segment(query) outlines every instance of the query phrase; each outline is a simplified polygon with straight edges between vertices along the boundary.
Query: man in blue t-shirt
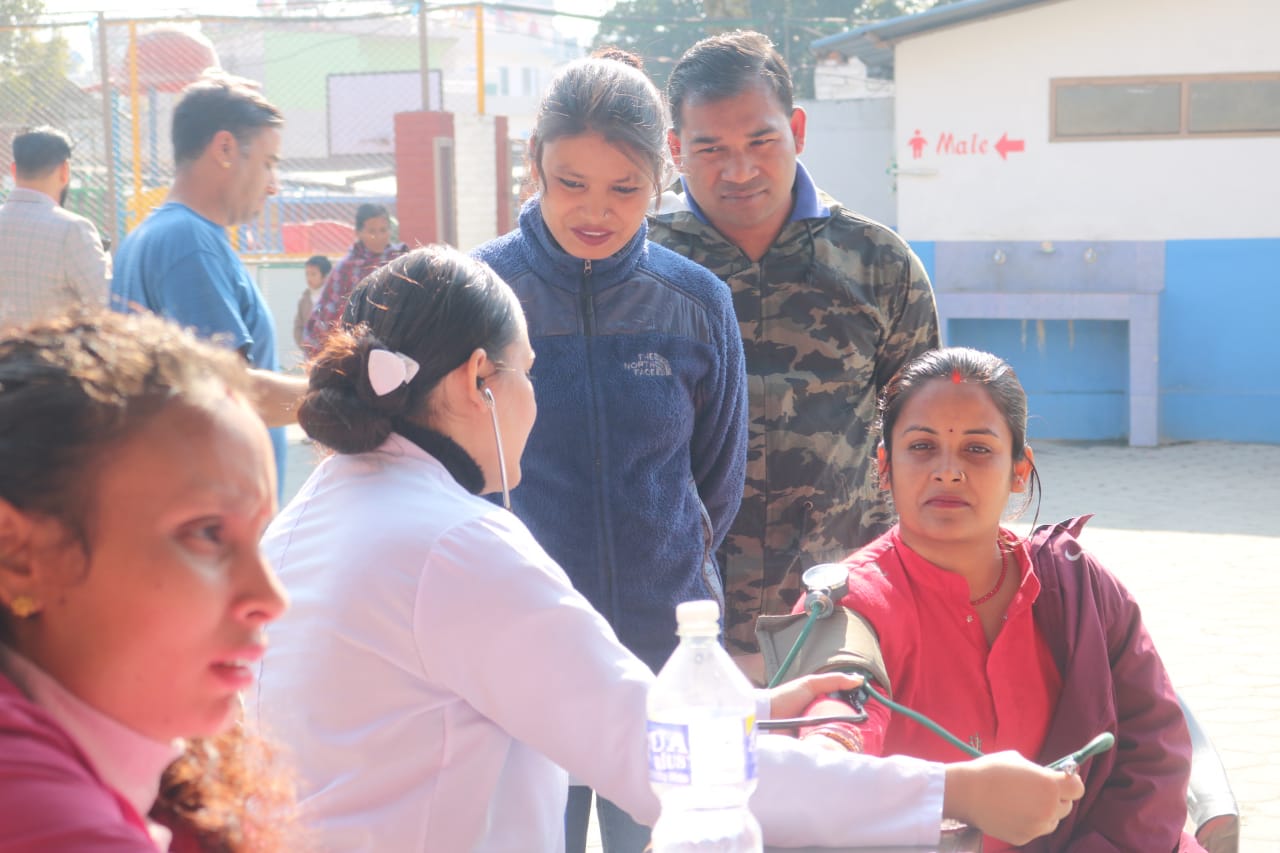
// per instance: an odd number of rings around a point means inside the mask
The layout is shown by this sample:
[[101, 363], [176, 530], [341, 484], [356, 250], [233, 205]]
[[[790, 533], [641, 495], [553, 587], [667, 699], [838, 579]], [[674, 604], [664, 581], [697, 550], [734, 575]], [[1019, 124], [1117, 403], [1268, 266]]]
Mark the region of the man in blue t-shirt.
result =
[[271, 429], [281, 484], [284, 471], [284, 424], [293, 421], [296, 404], [306, 387], [305, 379], [279, 375], [274, 322], [261, 293], [231, 245], [225, 229], [257, 218], [268, 196], [276, 192], [282, 113], [247, 82], [223, 76], [206, 78], [186, 88], [173, 113], [172, 130], [176, 176], [167, 201], [125, 238], [116, 256], [112, 301], [119, 311], [151, 310], [239, 351], [254, 370], [258, 410]]

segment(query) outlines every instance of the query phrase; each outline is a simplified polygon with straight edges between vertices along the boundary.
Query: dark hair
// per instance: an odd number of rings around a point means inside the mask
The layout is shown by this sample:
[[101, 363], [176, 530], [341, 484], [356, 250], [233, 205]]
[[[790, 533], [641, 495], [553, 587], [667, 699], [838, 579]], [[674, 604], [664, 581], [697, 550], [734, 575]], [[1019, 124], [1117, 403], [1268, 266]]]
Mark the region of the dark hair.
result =
[[313, 255], [305, 262], [304, 266], [316, 267], [324, 276], [328, 276], [332, 268], [330, 260], [325, 255]]
[[739, 30], [702, 39], [689, 48], [676, 63], [666, 84], [666, 95], [671, 111], [672, 128], [679, 134], [682, 119], [681, 111], [686, 99], [693, 98], [715, 102], [736, 95], [755, 84], [763, 83], [773, 92], [784, 112], [789, 115], [794, 107], [792, 78], [784, 60], [768, 37], [758, 32]]
[[248, 382], [241, 359], [230, 351], [201, 342], [179, 328], [152, 315], [122, 315], [104, 312], [83, 314], [6, 330], [0, 337], [0, 496], [15, 507], [58, 518], [88, 551], [85, 525], [95, 470], [113, 445], [127, 438], [147, 420], [175, 400], [197, 399], [209, 392], [211, 378], [235, 390], [246, 391]]
[[185, 88], [174, 110], [171, 131], [175, 163], [180, 165], [200, 158], [217, 132], [230, 131], [242, 146], [248, 145], [257, 133], [267, 127], [280, 127], [283, 123], [283, 116], [279, 109], [269, 102], [250, 81], [221, 74], [207, 76]]
[[387, 209], [384, 205], [375, 203], [362, 203], [357, 209], [355, 216], [355, 227], [358, 232], [371, 219], [380, 217], [389, 219], [389, 214]]
[[540, 105], [532, 135], [531, 161], [541, 174], [543, 147], [556, 139], [597, 132], [610, 144], [623, 150], [631, 160], [652, 178], [655, 196], [660, 193], [666, 172], [665, 119], [661, 94], [641, 69], [640, 58], [619, 48], [603, 48], [593, 56], [570, 63], [555, 76]]
[[[169, 405], [204, 405], [227, 388], [247, 394], [251, 385], [242, 359], [231, 351], [200, 341], [175, 325], [150, 314], [131, 315], [105, 312], [78, 314], [0, 332], [0, 497], [19, 509], [56, 518], [87, 557], [91, 548], [86, 531], [92, 512], [96, 478], [111, 451]], [[172, 828], [193, 832], [207, 851], [285, 850], [293, 801], [291, 782], [272, 765], [272, 748], [237, 726], [214, 737], [188, 739], [184, 754], [166, 769], [151, 816]], [[0, 607], [0, 638], [11, 636], [7, 610]]]
[[[1028, 413], [1027, 396], [1013, 368], [1001, 358], [990, 353], [963, 347], [950, 347], [923, 353], [899, 369], [882, 391], [878, 404], [878, 428], [880, 432], [887, 461], [892, 459], [892, 433], [902, 408], [925, 384], [933, 380], [961, 381], [983, 386], [1010, 429], [1012, 458], [1015, 463], [1025, 459]], [[1039, 476], [1033, 463], [1024, 503], [1019, 512], [1023, 511], [1041, 492]]]
[[12, 155], [18, 177], [31, 179], [43, 177], [69, 159], [72, 151], [72, 145], [69, 138], [64, 132], [48, 126], [41, 126], [18, 132], [12, 139]]
[[[497, 359], [516, 338], [524, 320], [521, 308], [512, 290], [487, 266], [447, 246], [423, 246], [397, 258], [370, 274], [352, 293], [339, 326], [326, 339], [323, 349], [310, 364], [309, 389], [299, 409], [299, 422], [312, 439], [340, 453], [351, 454], [375, 450], [401, 422], [423, 421], [428, 415], [427, 399], [440, 380], [465, 362], [478, 347]], [[378, 349], [390, 350], [412, 358], [420, 365], [417, 374], [405, 385], [380, 397], [372, 389], [368, 374], [369, 352]]]

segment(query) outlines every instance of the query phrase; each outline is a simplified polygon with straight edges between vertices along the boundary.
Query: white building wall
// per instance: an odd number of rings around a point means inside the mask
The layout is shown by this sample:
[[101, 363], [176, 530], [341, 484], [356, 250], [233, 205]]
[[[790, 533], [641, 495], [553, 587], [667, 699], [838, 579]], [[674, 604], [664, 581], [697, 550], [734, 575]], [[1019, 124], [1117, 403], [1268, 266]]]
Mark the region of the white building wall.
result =
[[850, 57], [845, 62], [820, 60], [814, 69], [814, 81], [815, 99], [819, 101], [876, 98], [892, 98], [894, 94], [894, 85], [892, 80], [868, 77], [865, 64], [855, 57]]
[[[491, 10], [485, 16], [484, 46], [486, 95], [484, 107], [486, 115], [503, 115], [509, 118], [509, 135], [513, 138], [527, 138], [533, 126], [542, 95], [557, 70], [568, 62], [586, 55], [587, 48], [557, 30], [550, 16]], [[448, 13], [433, 15], [431, 21], [432, 32], [447, 32], [455, 41], [442, 60], [444, 110], [456, 114], [475, 113], [477, 109], [476, 43], [471, 9], [460, 8]], [[552, 9], [554, 4], [549, 0], [535, 0], [519, 5]], [[504, 68], [508, 76], [508, 92], [504, 95], [499, 89]], [[526, 72], [530, 78], [531, 87], [526, 87]]]
[[497, 205], [495, 121], [493, 117], [462, 114], [454, 114], [456, 175], [455, 180], [458, 249], [467, 251], [497, 236]]
[[797, 102], [807, 112], [806, 143], [800, 158], [818, 186], [850, 210], [889, 225], [896, 224], [897, 210], [893, 175], [893, 104], [886, 97], [848, 100], [808, 100]]
[[[1064, 0], [908, 39], [896, 49], [896, 148], [899, 164], [899, 226], [913, 240], [1246, 238], [1280, 236], [1280, 137], [1050, 142], [1050, 78], [1069, 77], [1280, 71], [1280, 3], [1239, 0]], [[942, 133], [954, 133], [954, 142], [986, 141], [986, 153], [942, 153], [937, 142]], [[1000, 156], [992, 148], [1001, 137], [1024, 141], [1025, 150]], [[926, 140], [919, 158], [914, 157], [910, 141], [917, 131]]]

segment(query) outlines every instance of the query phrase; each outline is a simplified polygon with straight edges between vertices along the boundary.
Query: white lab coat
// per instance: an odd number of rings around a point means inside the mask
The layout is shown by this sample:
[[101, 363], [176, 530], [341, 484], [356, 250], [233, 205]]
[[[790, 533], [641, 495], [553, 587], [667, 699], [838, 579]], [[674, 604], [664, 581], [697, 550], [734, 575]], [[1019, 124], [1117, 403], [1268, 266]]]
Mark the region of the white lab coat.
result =
[[[628, 652], [516, 517], [461, 488], [438, 461], [401, 436], [392, 436], [377, 452], [326, 459], [270, 527], [262, 544], [293, 600], [290, 612], [272, 628], [255, 706], [267, 733], [287, 745], [298, 768], [304, 818], [325, 851], [561, 851], [567, 772], [650, 824], [659, 808], [647, 782], [645, 696], [654, 676]], [[880, 759], [807, 749], [788, 737], [759, 738], [759, 784], [751, 804], [770, 844], [931, 844], [938, 839], [943, 792], [942, 767], [910, 758]]]

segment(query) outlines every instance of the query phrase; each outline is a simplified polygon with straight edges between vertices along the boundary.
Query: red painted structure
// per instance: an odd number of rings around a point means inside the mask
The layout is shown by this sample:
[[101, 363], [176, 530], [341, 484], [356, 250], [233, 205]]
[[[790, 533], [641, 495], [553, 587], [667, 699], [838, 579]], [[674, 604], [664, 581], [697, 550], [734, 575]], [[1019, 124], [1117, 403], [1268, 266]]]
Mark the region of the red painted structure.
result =
[[281, 225], [283, 252], [289, 255], [344, 255], [355, 241], [355, 230], [351, 224], [328, 220], [315, 220], [303, 222], [286, 222]]
[[[204, 36], [181, 29], [159, 28], [142, 32], [137, 38], [138, 84], [140, 91], [178, 92], [202, 76], [206, 69], [221, 67], [214, 45]], [[126, 91], [130, 84], [129, 61], [127, 53], [112, 75], [114, 87]]]
[[[423, 111], [396, 114], [394, 120], [397, 193], [396, 211], [400, 226], [400, 238], [411, 246], [439, 243], [457, 244], [457, 206], [459, 197], [465, 197], [465, 177], [457, 174], [454, 118], [452, 113]], [[498, 115], [492, 120], [496, 155], [492, 167], [497, 178], [492, 237], [503, 234], [514, 228], [513, 201], [511, 195], [511, 147], [508, 138], [508, 118]]]
[[452, 113], [421, 111], [396, 114], [394, 118], [396, 175], [397, 179], [397, 211], [400, 229], [400, 239], [410, 246], [456, 241], [454, 194], [452, 175], [454, 125]]

